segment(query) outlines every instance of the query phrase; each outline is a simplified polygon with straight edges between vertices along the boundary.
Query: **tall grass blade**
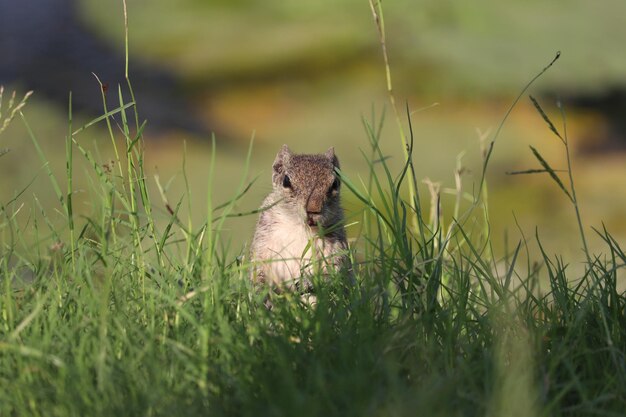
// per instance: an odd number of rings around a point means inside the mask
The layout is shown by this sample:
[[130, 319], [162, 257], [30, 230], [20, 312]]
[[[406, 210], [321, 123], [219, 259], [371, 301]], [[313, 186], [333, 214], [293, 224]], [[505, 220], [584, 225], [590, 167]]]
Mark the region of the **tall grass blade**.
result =
[[551, 131], [564, 143], [565, 143], [565, 141], [545, 112], [538, 102], [533, 96], [529, 96], [530, 99], [533, 105], [548, 126]]
[[[545, 169], [530, 169], [526, 170], [512, 171], [507, 171], [506, 174], [509, 175], [522, 175], [531, 174], [548, 173], [549, 171]], [[553, 172], [567, 172], [567, 170], [553, 170]]]
[[76, 136], [77, 134], [98, 123], [101, 121], [106, 120], [115, 115], [122, 112], [127, 109], [135, 105], [134, 101], [129, 103], [123, 104], [119, 107], [113, 110], [107, 112], [101, 116], [95, 118], [88, 122], [72, 133], [72, 136]]
[[67, 190], [65, 203], [70, 235], [70, 244], [72, 267], [75, 271], [76, 265], [75, 252], [76, 248], [75, 233], [75, 227], [73, 209], [73, 157], [72, 134], [72, 94], [70, 91], [68, 105], [68, 134], [65, 141], [66, 143], [66, 168]]
[[496, 139], [498, 138], [505, 123], [513, 110], [521, 98], [535, 81], [543, 75], [561, 56], [561, 52], [559, 50], [553, 59], [525, 85], [509, 107], [494, 134], [493, 138], [490, 142], [483, 158], [483, 166], [480, 183], [478, 189], [482, 191], [486, 176], [487, 168], [492, 155]]
[[29, 124], [24, 114], [20, 111], [19, 113], [25, 126], [29, 136], [31, 139], [38, 155], [46, 170], [54, 191], [62, 206], [64, 200], [62, 191], [51, 169], [48, 161], [45, 155], [40, 146], [38, 141]]
[[564, 185], [558, 176], [555, 171], [541, 155], [534, 146], [529, 146], [532, 152], [535, 157], [544, 168], [544, 169], [550, 176], [565, 194], [571, 202], [574, 202], [573, 198]]

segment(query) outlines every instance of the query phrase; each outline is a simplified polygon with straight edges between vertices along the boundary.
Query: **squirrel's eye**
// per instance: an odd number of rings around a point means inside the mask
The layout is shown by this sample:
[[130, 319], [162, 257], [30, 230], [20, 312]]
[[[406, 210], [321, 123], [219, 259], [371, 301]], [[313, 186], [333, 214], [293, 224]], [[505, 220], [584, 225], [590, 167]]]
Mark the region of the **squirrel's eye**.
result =
[[289, 177], [286, 175], [285, 175], [282, 183], [283, 187], [287, 188], [291, 188], [291, 183]]
[[330, 188], [330, 191], [334, 191], [338, 190], [340, 183], [338, 178], [335, 178]]

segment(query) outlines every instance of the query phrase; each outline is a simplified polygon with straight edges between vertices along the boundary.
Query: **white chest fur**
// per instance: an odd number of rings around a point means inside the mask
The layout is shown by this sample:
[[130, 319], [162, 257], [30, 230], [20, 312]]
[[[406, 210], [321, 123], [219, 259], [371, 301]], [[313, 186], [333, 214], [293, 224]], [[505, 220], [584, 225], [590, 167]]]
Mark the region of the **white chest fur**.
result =
[[277, 213], [272, 218], [272, 224], [271, 231], [265, 235], [256, 251], [263, 252], [260, 257], [264, 262], [261, 267], [265, 273], [266, 278], [275, 283], [289, 283], [304, 275], [314, 273], [317, 268], [323, 267], [323, 261], [325, 257], [323, 240], [317, 235], [301, 220], [292, 216], [287, 216]]
[[287, 219], [283, 219], [276, 223], [271, 238], [267, 243], [271, 261], [267, 268], [267, 272], [273, 282], [285, 282], [299, 277], [302, 275], [313, 272], [314, 268], [313, 259], [321, 257], [320, 249], [321, 243], [320, 239], [312, 232], [310, 228], [301, 222], [297, 223]]

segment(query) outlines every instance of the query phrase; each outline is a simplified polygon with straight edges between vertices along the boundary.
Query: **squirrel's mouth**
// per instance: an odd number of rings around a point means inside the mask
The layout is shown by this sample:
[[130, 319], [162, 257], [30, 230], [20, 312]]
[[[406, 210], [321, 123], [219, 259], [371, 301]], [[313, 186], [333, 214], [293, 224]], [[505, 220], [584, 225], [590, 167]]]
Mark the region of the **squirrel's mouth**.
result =
[[314, 214], [308, 213], [307, 216], [306, 221], [308, 226], [313, 228], [313, 227], [317, 228], [322, 217], [318, 214]]

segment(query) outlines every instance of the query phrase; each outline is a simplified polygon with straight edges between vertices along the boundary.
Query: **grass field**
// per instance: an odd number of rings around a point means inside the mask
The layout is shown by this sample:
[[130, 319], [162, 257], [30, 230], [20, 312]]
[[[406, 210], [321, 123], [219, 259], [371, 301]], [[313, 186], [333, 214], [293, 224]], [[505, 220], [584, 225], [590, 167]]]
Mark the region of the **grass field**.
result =
[[[393, 124], [393, 113], [364, 118], [363, 171], [354, 176], [343, 173], [343, 197], [352, 203], [348, 215], [357, 284], [347, 285], [343, 276], [313, 277], [318, 303], [313, 309], [294, 294], [272, 295], [274, 308], [269, 312], [262, 303], [269, 291], [250, 286], [245, 248], [229, 245], [227, 226], [248, 214], [240, 206], [240, 197], [251, 183], [250, 160], [228, 174], [236, 177], [227, 202], [215, 197], [223, 174], [215, 149], [202, 177], [187, 164], [194, 159], [194, 148], [187, 149], [179, 170], [180, 194], [146, 173], [146, 149], [133, 103], [109, 104], [107, 115], [121, 121], [118, 129], [108, 116], [91, 121], [67, 118], [63, 171], [49, 164], [36, 110], [31, 119], [28, 104], [14, 115], [10, 128], [27, 130], [39, 173], [56, 202], [43, 206], [26, 182], [0, 202], [0, 416], [206, 416], [260, 415], [281, 416], [368, 416], [441, 415], [538, 416], [623, 415], [626, 405], [626, 301], [624, 285], [626, 254], [608, 230], [599, 227], [595, 232], [584, 226], [570, 162], [571, 150], [566, 131], [537, 105], [535, 113], [557, 145], [565, 171], [555, 173], [539, 147], [536, 159], [555, 198], [564, 198], [580, 252], [572, 262], [543, 248], [541, 234], [513, 234], [506, 245], [493, 241], [504, 232], [492, 227], [487, 172], [499, 163], [496, 131], [489, 136], [480, 161], [472, 185], [450, 191], [447, 211], [432, 210], [431, 197], [419, 185], [412, 149], [402, 161], [390, 164], [382, 143], [396, 140], [382, 124]], [[109, 134], [109, 144], [92, 148], [83, 141], [92, 132]], [[400, 108], [406, 143], [411, 145], [414, 132]], [[19, 164], [14, 151], [0, 155], [0, 164]], [[78, 194], [89, 196], [89, 210], [76, 208]], [[191, 212], [199, 200], [205, 211], [200, 221]], [[602, 244], [588, 249], [592, 231]], [[0, 126], [7, 114], [6, 94]]]
[[[264, 292], [250, 287], [245, 259], [237, 249], [223, 247], [220, 234], [225, 217], [233, 214], [233, 203], [217, 209], [209, 199], [206, 223], [196, 226], [178, 221], [186, 205], [172, 201], [167, 227], [157, 227], [143, 172], [142, 142], [128, 132], [114, 168], [102, 166], [89, 154], [82, 155], [93, 164], [92, 195], [99, 210], [88, 218], [74, 218], [71, 196], [74, 173], [69, 163], [64, 181], [51, 175], [51, 187], [57, 190], [64, 222], [34, 221], [23, 228], [14, 220], [23, 206], [19, 198], [2, 204], [0, 272], [2, 279], [0, 343], [0, 414], [9, 416], [130, 415], [443, 415], [622, 415], [625, 404], [626, 300], [620, 287], [626, 255], [607, 231], [598, 231], [606, 243], [604, 253], [579, 260], [584, 268], [574, 268], [547, 254], [520, 265], [521, 254], [540, 241], [533, 236], [515, 243], [501, 258], [493, 255], [482, 195], [445, 228], [441, 218], [426, 219], [419, 199], [404, 201], [399, 191], [415, 180], [410, 158], [401, 172], [389, 173], [380, 149], [377, 122], [368, 122], [372, 171], [362, 182], [344, 177], [345, 188], [367, 208], [349, 219], [360, 223], [358, 238], [353, 244], [357, 286], [345, 286], [341, 277], [316, 277], [318, 302], [315, 309], [301, 303], [299, 296], [274, 296], [274, 310], [263, 307]], [[67, 156], [70, 162], [83, 152], [78, 142], [68, 143]], [[24, 241], [24, 234], [36, 232], [45, 250]]]

